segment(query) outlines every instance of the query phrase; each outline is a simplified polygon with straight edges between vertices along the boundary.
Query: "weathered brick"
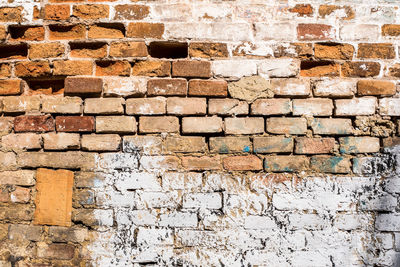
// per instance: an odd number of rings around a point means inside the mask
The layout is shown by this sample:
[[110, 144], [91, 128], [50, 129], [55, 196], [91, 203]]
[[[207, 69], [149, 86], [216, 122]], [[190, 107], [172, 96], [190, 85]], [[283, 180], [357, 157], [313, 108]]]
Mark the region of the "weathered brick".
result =
[[281, 98], [278, 98], [274, 99], [258, 99], [254, 101], [251, 105], [251, 114], [254, 115], [279, 115], [288, 114], [292, 112], [292, 103], [290, 99]]
[[193, 157], [195, 156], [186, 156], [181, 158], [182, 162], [182, 166], [187, 170], [218, 170], [222, 169], [220, 159], [218, 156], [211, 157], [209, 156]]
[[85, 19], [95, 19], [108, 18], [109, 16], [109, 7], [108, 5], [96, 4], [90, 4], [88, 5], [74, 5], [73, 8], [73, 13], [72, 15], [78, 18]]
[[395, 58], [395, 52], [394, 48], [392, 44], [382, 43], [362, 43], [358, 45], [358, 50], [357, 57], [362, 58], [372, 58], [387, 59], [391, 59]]
[[176, 61], [172, 63], [172, 76], [185, 77], [199, 77], [206, 78], [211, 77], [211, 63], [206, 61]]
[[53, 64], [53, 75], [92, 75], [93, 69], [93, 65], [91, 61], [83, 60], [68, 60], [66, 61], [54, 61]]
[[205, 98], [187, 98], [171, 97], [167, 99], [167, 113], [169, 114], [182, 115], [202, 115], [206, 114], [207, 104], [207, 102]]
[[296, 5], [290, 8], [289, 7], [289, 12], [296, 13], [299, 15], [297, 16], [312, 16], [313, 12], [314, 11], [312, 6], [309, 4], [296, 4]]
[[162, 147], [162, 141], [161, 137], [155, 136], [124, 136], [123, 139], [123, 151], [129, 153], [134, 152], [138, 152], [138, 151], [146, 155], [156, 155], [161, 153]]
[[21, 116], [17, 116], [14, 121], [14, 128], [15, 132], [41, 132], [54, 131], [54, 119], [49, 115], [23, 115]]
[[276, 58], [272, 59], [265, 59], [258, 64], [258, 74], [266, 78], [280, 78], [293, 77], [297, 76], [300, 70], [300, 62], [298, 59], [286, 58]]
[[182, 120], [182, 133], [217, 133], [222, 132], [223, 125], [222, 118], [218, 117], [184, 117]]
[[142, 156], [140, 160], [140, 165], [142, 169], [147, 170], [164, 170], [162, 171], [171, 170], [177, 170], [179, 166], [180, 161], [178, 157], [174, 156]]
[[147, 87], [147, 82], [146, 78], [140, 77], [103, 77], [103, 91], [105, 96], [142, 96], [146, 93]]
[[88, 230], [84, 228], [77, 228], [65, 227], [51, 226], [53, 227], [49, 227], [49, 237], [51, 241], [56, 242], [69, 242], [80, 243], [84, 241], [88, 235]]
[[94, 39], [119, 39], [124, 38], [124, 28], [123, 24], [117, 24], [119, 25], [111, 24], [112, 25], [104, 24], [97, 24], [89, 27], [88, 33], [88, 37]]
[[128, 25], [127, 32], [127, 37], [136, 38], [155, 38], [160, 39], [162, 36], [164, 32], [164, 24], [160, 23], [146, 23], [134, 22], [136, 23], [131, 23]]
[[379, 152], [380, 148], [380, 143], [379, 138], [373, 137], [341, 137], [340, 139], [339, 137], [340, 147], [340, 152], [343, 153], [347, 154], [360, 153], [372, 153]]
[[63, 152], [30, 152], [20, 153], [18, 156], [18, 163], [21, 167], [40, 168], [46, 167], [51, 168], [60, 169], [75, 169], [90, 170], [94, 169], [95, 163], [95, 153], [88, 153], [77, 151], [65, 151]]
[[263, 133], [265, 125], [264, 118], [260, 117], [251, 117], [249, 118], [225, 118], [225, 133], [228, 134], [254, 134]]
[[208, 106], [208, 113], [211, 115], [244, 115], [249, 113], [249, 106], [247, 102], [245, 101], [241, 101], [237, 99], [209, 99]]
[[50, 133], [42, 134], [43, 140], [43, 145], [45, 150], [64, 150], [79, 149], [80, 147], [80, 136], [79, 134], [69, 133], [57, 133], [54, 132]]
[[148, 81], [147, 86], [147, 91], [148, 95], [152, 96], [155, 95], [166, 95], [170, 96], [175, 95], [180, 95], [185, 96], [187, 93], [187, 83], [185, 79], [153, 79]]
[[272, 87], [276, 96], [306, 96], [310, 95], [311, 91], [310, 82], [309, 80], [297, 79], [291, 78], [293, 79], [273, 79], [271, 82]]
[[307, 130], [307, 122], [305, 118], [283, 118], [273, 117], [267, 119], [266, 124], [267, 132], [273, 133], [276, 134], [294, 134], [298, 135], [305, 134]]
[[309, 168], [309, 160], [310, 159], [305, 156], [267, 156], [264, 160], [264, 167], [265, 171], [270, 172], [299, 172], [305, 170]]
[[260, 23], [255, 23], [255, 35], [256, 40], [270, 40], [289, 41], [294, 40], [296, 37], [296, 26], [294, 23], [286, 22], [267, 23], [259, 22]]
[[344, 62], [341, 66], [341, 72], [342, 76], [349, 77], [369, 77], [378, 76], [380, 72], [381, 66], [378, 62], [370, 62], [358, 61], [354, 62]]
[[10, 196], [11, 202], [16, 203], [27, 203], [30, 201], [31, 197], [31, 189], [22, 187], [15, 187], [15, 190], [11, 192], [10, 191]]
[[211, 43], [195, 42], [189, 44], [189, 55], [190, 57], [199, 58], [215, 58], [228, 57], [228, 53], [227, 44], [223, 43]]
[[233, 137], [228, 136], [224, 137], [212, 137], [209, 139], [210, 151], [212, 153], [234, 153], [247, 152], [251, 152], [252, 148], [252, 145], [249, 137]]
[[90, 151], [118, 151], [121, 143], [121, 138], [119, 135], [115, 134], [94, 134], [90, 135], [82, 135], [81, 142], [82, 149]]
[[52, 40], [67, 40], [80, 39], [84, 39], [86, 34], [86, 30], [84, 26], [82, 25], [50, 25], [49, 28], [49, 39]]
[[316, 43], [314, 46], [314, 50], [315, 56], [316, 58], [325, 59], [335, 59], [350, 60], [353, 58], [354, 48], [352, 45], [348, 44], [326, 43]]
[[96, 71], [95, 69], [96, 76], [129, 76], [131, 71], [131, 66], [129, 62], [127, 61], [97, 61], [96, 64]]
[[319, 6], [318, 13], [322, 18], [328, 17], [332, 15], [337, 16], [343, 19], [344, 20], [349, 20], [354, 19], [355, 15], [355, 13], [351, 7], [347, 5], [343, 6], [324, 4]]
[[0, 21], [3, 22], [20, 22], [23, 20], [23, 16], [22, 11], [24, 10], [22, 6], [17, 6], [19, 7], [1, 7], [0, 10]]
[[352, 134], [354, 130], [352, 124], [351, 119], [339, 119], [337, 118], [331, 119], [316, 118], [312, 120], [311, 124], [314, 134], [323, 135], [348, 135]]
[[1, 138], [1, 142], [3, 149], [23, 150], [41, 149], [42, 140], [40, 135], [39, 134], [29, 133], [22, 133], [20, 134], [12, 134], [6, 135]]
[[11, 240], [24, 240], [39, 241], [43, 231], [43, 229], [41, 226], [37, 226], [20, 224], [13, 224], [9, 226], [8, 233], [8, 238]]
[[12, 131], [14, 122], [14, 118], [12, 117], [0, 117], [0, 136], [6, 135]]
[[86, 77], [88, 78], [74, 77], [67, 77], [65, 80], [65, 84], [64, 93], [67, 95], [97, 95], [101, 94], [103, 85], [102, 80], [103, 79], [97, 78], [92, 78]]
[[400, 25], [392, 24], [384, 24], [386, 25], [382, 25], [382, 35], [385, 36], [399, 36], [400, 34]]
[[361, 98], [347, 99], [335, 100], [335, 115], [342, 116], [350, 116], [369, 115], [373, 115], [375, 112], [377, 102], [376, 98], [372, 97], [365, 97]]
[[21, 93], [21, 85], [22, 87], [21, 80], [19, 79], [8, 79], [6, 80], [0, 80], [0, 95], [17, 95]]
[[268, 153], [293, 152], [293, 149], [294, 145], [293, 138], [289, 137], [279, 136], [270, 136], [266, 137], [255, 137], [253, 138], [254, 150], [255, 153], [261, 153], [259, 154]]
[[227, 157], [223, 159], [223, 163], [224, 169], [228, 170], [229, 171], [243, 171], [258, 170], [262, 170], [263, 168], [263, 164], [262, 160], [258, 157], [254, 155], [250, 155], [246, 156], [235, 156]]
[[29, 58], [31, 59], [44, 58], [55, 58], [60, 57], [64, 55], [65, 49], [64, 45], [62, 43], [54, 42], [52, 43], [33, 43], [29, 45]]
[[140, 117], [139, 120], [139, 132], [144, 133], [169, 133], [178, 132], [179, 130], [179, 121], [177, 117], [169, 116], [156, 116], [154, 117]]
[[337, 63], [333, 61], [302, 61], [301, 64], [301, 68], [300, 75], [306, 77], [322, 77], [327, 76], [332, 77], [339, 76], [340, 72], [340, 65]]
[[126, 100], [126, 113], [130, 115], [132, 114], [147, 115], [165, 114], [166, 112], [166, 99], [162, 97], [155, 97], [153, 98], [131, 98]]
[[3, 98], [3, 112], [6, 113], [32, 112], [39, 111], [40, 109], [40, 97], [38, 96], [9, 96]]
[[15, 75], [21, 77], [38, 77], [43, 76], [50, 75], [51, 71], [50, 67], [49, 62], [45, 61], [39, 61], [35, 62], [20, 62], [15, 65]]
[[0, 184], [3, 185], [16, 185], [27, 186], [31, 186], [35, 184], [35, 175], [36, 171], [30, 170], [20, 170], [16, 171], [4, 171], [0, 172]]
[[166, 138], [165, 143], [165, 151], [168, 152], [182, 152], [186, 153], [195, 152], [205, 152], [206, 150], [206, 144], [205, 139], [204, 137], [182, 136], [170, 136]]
[[44, 10], [44, 18], [47, 20], [65, 20], [69, 18], [70, 16], [70, 6], [68, 5], [45, 5]]
[[293, 114], [294, 116], [298, 115], [319, 116], [328, 116], [332, 115], [333, 105], [332, 101], [331, 99], [319, 98], [314, 98], [310, 99], [295, 99], [292, 101], [293, 109]]
[[44, 27], [42, 26], [28, 26], [10, 25], [8, 29], [11, 39], [17, 41], [40, 41], [44, 40], [45, 32]]
[[56, 123], [56, 130], [59, 132], [90, 132], [94, 131], [94, 117], [90, 116], [57, 116], [55, 121]]
[[192, 208], [211, 209], [220, 209], [222, 206], [222, 198], [220, 193], [188, 193], [190, 194], [185, 194], [183, 197], [183, 207], [186, 208]]
[[0, 170], [15, 170], [16, 168], [16, 154], [12, 152], [0, 152]]
[[110, 45], [110, 56], [115, 57], [145, 57], [148, 55], [147, 48], [145, 42], [137, 42], [132, 41], [128, 42], [112, 42]]
[[32, 220], [33, 216], [33, 209], [31, 206], [22, 204], [10, 204], [6, 206], [0, 206], [0, 218], [1, 220], [16, 221], [28, 221]]
[[7, 36], [7, 32], [5, 27], [4, 26], [0, 26], [0, 40], [5, 40]]
[[352, 80], [332, 79], [323, 79], [314, 82], [313, 90], [315, 96], [326, 97], [348, 97], [353, 96], [356, 89], [356, 82]]
[[341, 27], [340, 32], [340, 38], [347, 41], [356, 41], [363, 40], [367, 41], [372, 40], [378, 40], [380, 33], [380, 28], [378, 25], [368, 24], [361, 24], [357, 23], [357, 24], [353, 23], [355, 24], [346, 24]]
[[40, 258], [52, 259], [65, 260], [69, 260], [73, 258], [74, 256], [75, 251], [75, 247], [73, 245], [60, 243], [53, 243], [49, 245], [47, 244], [40, 243], [38, 246], [37, 251], [37, 256]]
[[123, 114], [124, 112], [124, 108], [123, 106], [125, 102], [126, 101], [122, 98], [89, 98], [85, 99], [84, 109], [84, 113], [89, 114]]
[[344, 157], [330, 156], [313, 156], [311, 159], [311, 168], [317, 172], [320, 173], [341, 173], [345, 174], [351, 172], [351, 164], [350, 159]]
[[394, 95], [396, 92], [396, 86], [393, 82], [389, 81], [369, 80], [359, 80], [357, 84], [357, 91], [358, 95], [363, 95], [361, 96], [370, 95], [377, 96]]
[[35, 202], [36, 207], [34, 217], [34, 224], [67, 226], [71, 226], [72, 198], [72, 191], [74, 175], [73, 171], [63, 170], [54, 170], [39, 168], [36, 175], [37, 183], [36, 185], [37, 191]]
[[379, 110], [381, 115], [394, 116], [400, 116], [400, 99], [396, 98], [383, 98], [379, 100]]
[[168, 61], [161, 61], [149, 60], [147, 61], [143, 61], [135, 62], [132, 68], [132, 75], [139, 76], [149, 76], [153, 77], [156, 76], [160, 77], [169, 76], [171, 72], [171, 63]]
[[145, 18], [149, 15], [149, 7], [144, 5], [117, 5], [113, 8], [115, 8], [115, 14], [114, 19], [119, 20], [141, 20]]
[[97, 116], [96, 119], [96, 132], [99, 133], [135, 133], [137, 129], [135, 117], [125, 116]]
[[43, 99], [42, 104], [42, 112], [47, 113], [53, 113], [74, 114], [78, 114], [82, 113], [82, 99], [78, 97], [67, 97], [55, 96], [51, 96]]
[[223, 80], [207, 80], [193, 79], [189, 81], [189, 89], [188, 94], [192, 96], [203, 96], [222, 97], [226, 97], [227, 95], [227, 82]]
[[332, 153], [334, 152], [335, 144], [335, 139], [333, 138], [312, 138], [302, 137], [298, 137], [294, 140], [296, 140], [295, 153], [298, 154], [325, 154]]
[[252, 60], [213, 60], [212, 63], [212, 72], [215, 77], [228, 77], [236, 80], [241, 78], [245, 76], [252, 76], [257, 74], [257, 62]]
[[70, 57], [83, 58], [105, 58], [107, 55], [107, 44], [102, 42], [73, 42], [69, 44], [70, 46], [70, 54], [69, 52]]
[[328, 25], [320, 24], [304, 24], [300, 23], [297, 27], [297, 31], [298, 39], [301, 40], [329, 40], [334, 38], [335, 34], [335, 30], [332, 26]]
[[11, 75], [11, 66], [10, 64], [2, 63], [4, 64], [0, 64], [0, 76], [1, 78], [6, 77], [10, 77]]

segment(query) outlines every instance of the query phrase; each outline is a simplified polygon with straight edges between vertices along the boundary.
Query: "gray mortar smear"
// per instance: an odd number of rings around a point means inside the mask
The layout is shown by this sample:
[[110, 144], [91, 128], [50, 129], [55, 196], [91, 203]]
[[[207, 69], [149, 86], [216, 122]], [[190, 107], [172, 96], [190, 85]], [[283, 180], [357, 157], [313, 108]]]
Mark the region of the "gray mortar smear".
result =
[[[99, 164], [104, 167], [107, 182], [104, 187], [97, 188], [97, 200], [102, 200], [102, 208], [112, 210], [114, 224], [108, 224], [110, 213], [98, 212], [96, 216], [101, 225], [97, 236], [88, 248], [94, 266], [135, 266], [141, 264], [160, 266], [375, 266], [400, 266], [400, 217], [398, 199], [400, 193], [399, 156], [400, 147], [385, 148], [384, 153], [354, 161], [356, 177], [327, 175], [315, 176], [298, 179], [294, 174], [292, 179], [280, 180], [281, 175], [261, 173], [249, 174], [212, 173], [206, 172], [198, 173], [189, 179], [182, 173], [171, 176], [179, 180], [176, 185], [170, 184], [165, 178], [167, 171], [160, 166], [147, 169], [141, 164], [142, 152], [134, 149], [132, 153], [117, 153], [99, 160]], [[218, 194], [222, 197], [221, 208], [208, 208], [205, 202], [196, 207], [185, 207], [185, 196], [199, 191], [205, 196]], [[165, 217], [171, 214], [172, 219], [165, 224]], [[190, 225], [190, 219], [197, 218], [194, 225]]]

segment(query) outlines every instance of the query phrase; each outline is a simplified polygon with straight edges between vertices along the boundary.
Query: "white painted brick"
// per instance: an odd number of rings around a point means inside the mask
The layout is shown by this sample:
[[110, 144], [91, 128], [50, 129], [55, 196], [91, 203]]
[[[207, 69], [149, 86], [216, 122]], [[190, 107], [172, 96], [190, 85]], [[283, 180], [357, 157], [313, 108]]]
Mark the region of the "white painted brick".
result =
[[187, 191], [198, 190], [202, 185], [202, 175], [201, 173], [191, 172], [177, 173], [179, 172], [167, 172], [163, 174], [162, 181], [162, 185], [164, 190], [189, 190]]
[[220, 194], [218, 193], [191, 193], [193, 194], [188, 194], [184, 195], [183, 203], [183, 207], [186, 208], [192, 208], [211, 209], [218, 209], [222, 207], [222, 199]]
[[212, 72], [214, 76], [219, 77], [225, 77], [235, 79], [240, 79], [241, 77], [248, 76], [257, 75], [257, 61], [251, 60], [216, 60], [212, 62]]
[[400, 214], [396, 213], [391, 213], [387, 214], [383, 213], [384, 214], [378, 214], [376, 218], [375, 226], [377, 230], [382, 231], [400, 231]]
[[172, 229], [148, 229], [140, 227], [138, 231], [137, 237], [137, 241], [138, 245], [172, 245], [174, 242], [173, 232]]
[[326, 228], [330, 226], [329, 222], [318, 214], [308, 214], [292, 213], [294, 214], [289, 214], [289, 223], [288, 228], [294, 230], [299, 229], [316, 230], [320, 230]]
[[267, 59], [260, 62], [258, 66], [258, 71], [259, 75], [265, 78], [277, 78], [292, 77], [296, 76], [299, 72], [300, 68], [300, 62], [298, 59], [284, 58], [279, 58], [277, 59]]
[[110, 96], [142, 96], [146, 93], [147, 89], [147, 79], [142, 77], [103, 77], [103, 91], [105, 95]]
[[397, 206], [397, 197], [395, 197], [389, 194], [378, 195], [374, 194], [366, 194], [360, 197], [360, 208], [361, 210], [374, 211], [394, 211], [394, 210]]
[[245, 229], [273, 229], [277, 227], [277, 226], [274, 220], [271, 218], [267, 216], [249, 216], [245, 218], [245, 226], [244, 224]]
[[345, 24], [347, 25], [343, 25], [340, 29], [340, 38], [341, 40], [350, 41], [359, 41], [378, 40], [380, 32], [380, 28], [378, 25], [366, 24]]
[[335, 100], [335, 114], [339, 116], [354, 116], [367, 115], [371, 115], [375, 114], [375, 110], [377, 105], [377, 101], [376, 98], [372, 97], [364, 97], [360, 98], [348, 99]]
[[140, 200], [140, 204], [139, 208], [175, 208], [179, 205], [180, 201], [180, 197], [178, 195], [177, 191], [174, 191], [170, 192], [138, 192], [138, 197]]
[[255, 24], [256, 32], [255, 36], [256, 40], [270, 40], [287, 41], [291, 41], [295, 39], [296, 37], [296, 27], [295, 23], [287, 22], [279, 22], [275, 23], [257, 23]]
[[161, 190], [161, 186], [156, 174], [152, 173], [144, 172], [123, 172], [119, 173], [115, 173], [111, 175], [116, 178], [115, 185], [117, 189], [127, 191], [125, 190], [144, 189], [157, 191]]
[[168, 227], [183, 227], [187, 228], [192, 227], [197, 227], [198, 222], [198, 218], [196, 213], [186, 212], [180, 212], [176, 211], [168, 214], [162, 214], [160, 217], [159, 225], [161, 226]]
[[129, 226], [133, 224], [139, 226], [153, 226], [156, 224], [156, 220], [157, 220], [156, 216], [153, 214], [148, 210], [136, 210], [122, 209], [118, 209], [116, 213], [116, 222], [121, 226]]
[[372, 223], [373, 219], [371, 215], [365, 214], [338, 214], [335, 219], [334, 224], [334, 226], [341, 230], [371, 230]]
[[353, 96], [356, 90], [356, 82], [355, 80], [351, 80], [335, 79], [323, 78], [325, 79], [319, 80], [314, 82], [314, 94], [315, 96], [326, 97], [342, 97]]
[[400, 98], [384, 98], [379, 100], [379, 111], [381, 115], [394, 116], [400, 116]]
[[311, 91], [310, 85], [310, 81], [306, 79], [303, 79], [291, 78], [289, 79], [272, 79], [271, 84], [274, 91], [275, 95], [280, 96], [306, 96], [310, 95]]

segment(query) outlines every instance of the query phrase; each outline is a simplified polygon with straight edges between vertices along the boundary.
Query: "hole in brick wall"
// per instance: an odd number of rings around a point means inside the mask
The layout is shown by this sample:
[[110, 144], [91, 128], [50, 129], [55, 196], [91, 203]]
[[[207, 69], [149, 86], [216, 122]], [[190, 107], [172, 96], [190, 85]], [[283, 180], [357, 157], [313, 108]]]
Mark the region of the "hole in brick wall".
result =
[[155, 58], [186, 58], [188, 55], [188, 45], [187, 43], [175, 42], [151, 42], [148, 49], [151, 56]]
[[73, 30], [76, 25], [63, 25], [58, 24], [54, 25], [49, 25], [49, 28], [51, 32], [68, 32]]
[[125, 35], [125, 28], [124, 24], [120, 23], [97, 23], [96, 26], [108, 29], [112, 29], [120, 31], [123, 35], [124, 37]]
[[3, 59], [25, 58], [26, 58], [28, 53], [28, 48], [27, 44], [23, 43], [21, 44], [10, 45], [4, 44], [0, 44], [0, 58]]
[[317, 67], [328, 66], [333, 65], [334, 63], [330, 61], [302, 61], [300, 66], [301, 70], [309, 70]]
[[88, 43], [82, 42], [74, 42], [69, 44], [71, 50], [84, 50], [82, 49], [90, 50], [94, 50], [101, 49], [107, 43], [101, 42], [86, 42]]
[[32, 26], [14, 25], [10, 25], [8, 28], [8, 30], [12, 39], [22, 39], [27, 37], [29, 36], [26, 36], [28, 30], [37, 30], [41, 28], [41, 26]]
[[331, 47], [341, 45], [341, 43], [333, 42], [317, 42], [316, 44], [327, 46], [333, 46]]
[[50, 79], [36, 79], [26, 80], [27, 83], [29, 87], [29, 93], [32, 94], [62, 94], [63, 92], [64, 86], [64, 82], [65, 82], [64, 78], [60, 79], [48, 78]]

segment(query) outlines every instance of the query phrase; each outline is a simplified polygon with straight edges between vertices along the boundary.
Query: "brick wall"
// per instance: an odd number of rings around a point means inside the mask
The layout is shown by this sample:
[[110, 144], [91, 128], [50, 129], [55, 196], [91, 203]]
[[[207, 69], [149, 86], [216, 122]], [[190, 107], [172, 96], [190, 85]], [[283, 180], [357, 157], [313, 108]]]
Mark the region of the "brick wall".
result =
[[0, 3], [0, 266], [10, 267], [81, 266], [287, 266], [400, 266], [399, 162], [400, 108], [399, 77], [400, 4], [393, 0], [353, 1], [282, 0], [264, 1], [208, 0], [204, 1], [52, 0], [13, 0]]

